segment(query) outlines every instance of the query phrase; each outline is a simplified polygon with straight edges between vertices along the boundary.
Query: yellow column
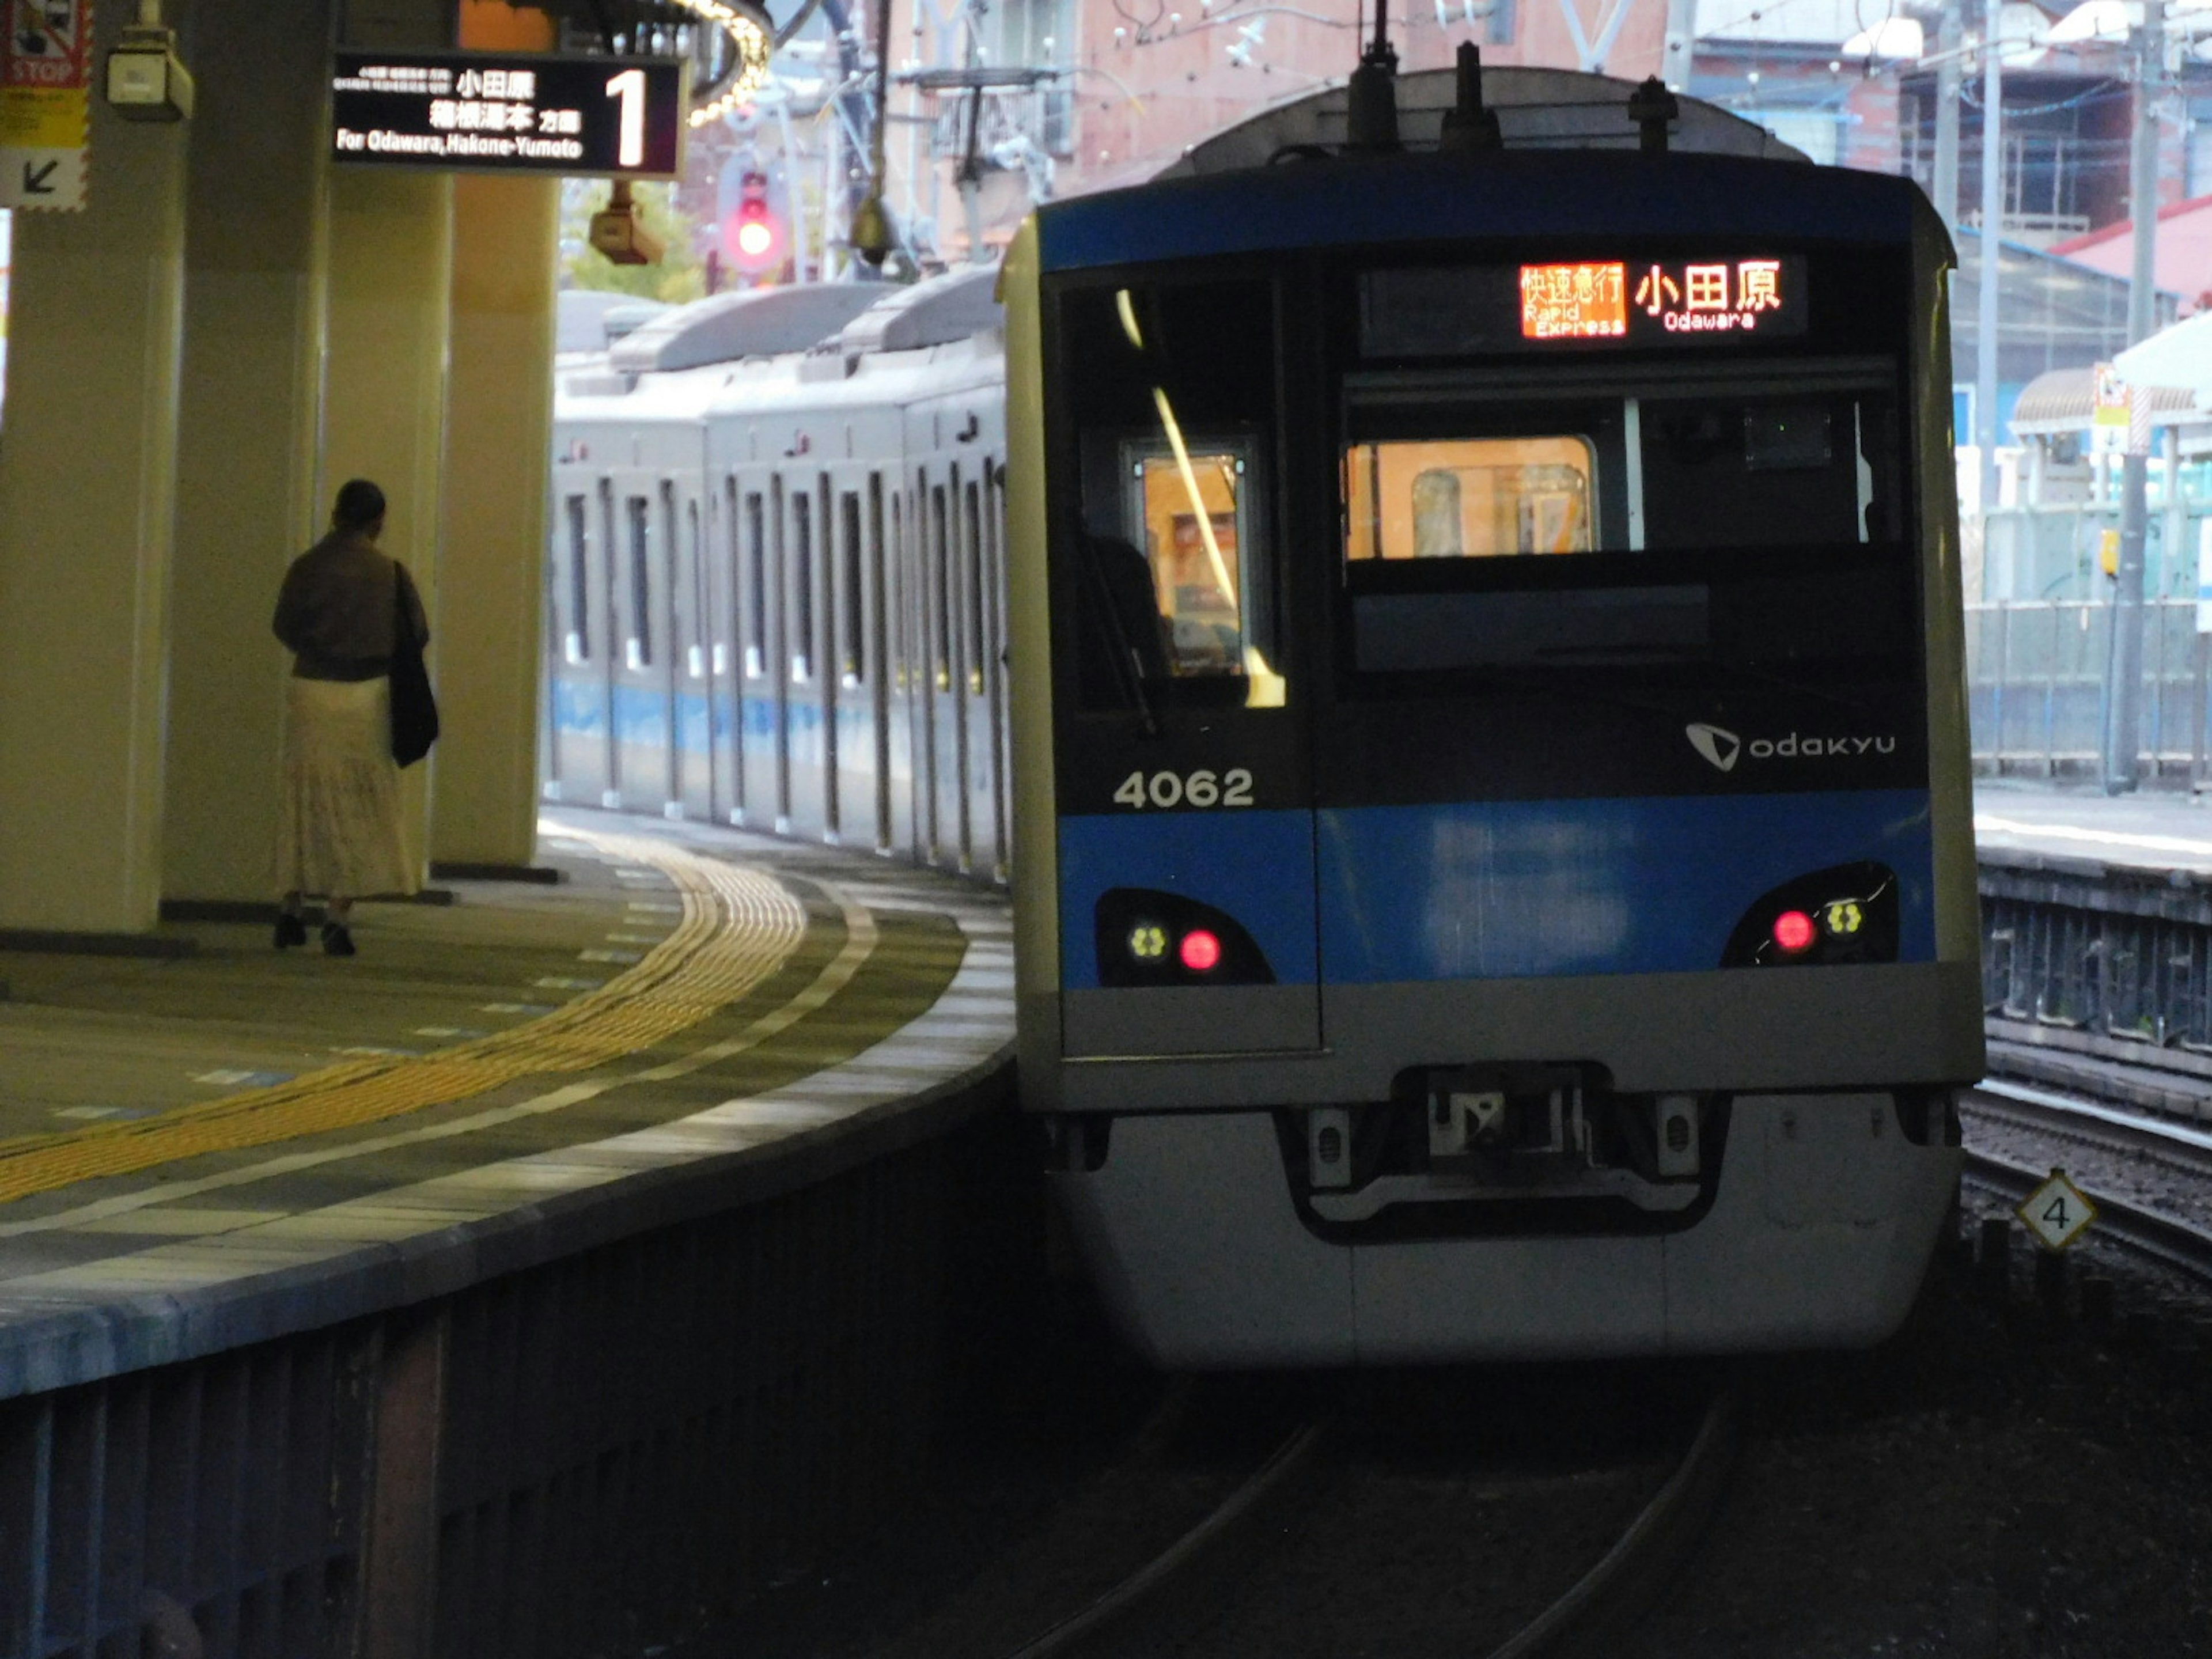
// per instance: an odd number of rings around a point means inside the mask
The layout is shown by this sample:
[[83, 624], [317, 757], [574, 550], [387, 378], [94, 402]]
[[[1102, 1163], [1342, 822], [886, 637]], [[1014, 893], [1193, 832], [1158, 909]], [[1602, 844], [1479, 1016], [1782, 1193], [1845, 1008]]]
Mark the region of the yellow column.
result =
[[279, 732], [288, 658], [269, 630], [276, 592], [288, 563], [318, 532], [329, 505], [316, 499], [325, 277], [327, 15], [288, 13], [292, 27], [268, 27], [265, 0], [194, 0], [198, 38], [222, 45], [194, 57], [198, 95], [190, 138], [185, 322], [169, 690], [163, 896], [183, 908], [268, 904], [278, 794]]
[[[0, 442], [0, 928], [135, 934], [153, 927], [160, 898], [163, 666], [167, 638], [183, 264], [185, 129], [116, 120], [94, 96], [88, 204], [82, 212], [21, 212], [15, 219], [4, 444]], [[113, 41], [126, 8], [99, 9], [94, 63]]]
[[549, 460], [559, 181], [465, 175], [455, 179], [453, 274], [444, 545], [440, 582], [444, 626], [432, 648], [444, 729], [433, 781], [431, 856], [441, 864], [527, 866], [535, 848], [538, 680]]
[[[452, 627], [441, 597], [440, 538], [445, 425], [446, 362], [453, 248], [453, 182], [449, 175], [335, 166], [330, 189], [330, 263], [321, 477], [318, 497], [326, 504], [350, 477], [369, 477], [383, 489], [390, 507], [380, 547], [409, 567], [429, 611], [434, 642]], [[442, 757], [434, 750], [432, 760], [402, 775], [412, 853], [419, 863], [424, 853], [425, 773]]]

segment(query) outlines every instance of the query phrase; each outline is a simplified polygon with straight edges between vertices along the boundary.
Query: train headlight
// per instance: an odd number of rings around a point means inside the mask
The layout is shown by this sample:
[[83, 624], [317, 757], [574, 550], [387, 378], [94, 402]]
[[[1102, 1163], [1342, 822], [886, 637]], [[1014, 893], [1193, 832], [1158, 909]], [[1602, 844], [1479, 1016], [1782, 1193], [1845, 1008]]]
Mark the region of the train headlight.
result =
[[1133, 958], [1145, 963], [1156, 963], [1164, 957], [1167, 947], [1167, 934], [1164, 928], [1154, 923], [1142, 921], [1131, 930], [1127, 941], [1129, 953]]
[[1824, 907], [1821, 916], [1822, 925], [1830, 934], [1845, 939], [1860, 932], [1865, 923], [1865, 909], [1856, 899], [1834, 901]]

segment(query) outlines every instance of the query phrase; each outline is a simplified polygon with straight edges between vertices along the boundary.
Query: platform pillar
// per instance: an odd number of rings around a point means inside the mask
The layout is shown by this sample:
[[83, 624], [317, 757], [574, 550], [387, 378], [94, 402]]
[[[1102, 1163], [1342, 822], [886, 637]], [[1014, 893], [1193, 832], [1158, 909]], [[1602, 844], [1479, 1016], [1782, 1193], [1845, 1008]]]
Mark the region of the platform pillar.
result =
[[[366, 477], [383, 488], [389, 507], [380, 548], [408, 566], [430, 615], [434, 652], [452, 625], [442, 600], [440, 552], [445, 432], [446, 368], [453, 240], [453, 180], [449, 175], [338, 167], [332, 168], [330, 199], [330, 289], [319, 500], [327, 504], [345, 480]], [[410, 861], [419, 866], [426, 856], [427, 775], [444, 758], [442, 742], [429, 761], [402, 773], [404, 821], [409, 829]]]
[[432, 859], [442, 862], [525, 867], [535, 852], [540, 659], [560, 183], [556, 180], [463, 175], [455, 180], [455, 228], [442, 602], [449, 623], [441, 641], [467, 647], [436, 651], [433, 665], [446, 728], [433, 781]]
[[286, 27], [269, 27], [264, 0], [194, 0], [198, 38], [222, 45], [192, 58], [198, 94], [189, 133], [186, 305], [168, 706], [163, 897], [184, 902], [270, 902], [279, 792], [279, 732], [289, 658], [270, 631], [276, 591], [288, 564], [320, 532], [329, 505], [316, 500], [325, 266], [327, 6], [313, 3], [287, 12]]
[[[118, 121], [94, 97], [88, 202], [81, 212], [22, 211], [15, 217], [4, 441], [0, 446], [0, 927], [93, 933], [143, 933], [156, 921], [160, 893], [164, 665], [168, 637], [184, 255], [185, 129]], [[96, 12], [95, 63], [131, 12], [110, 6]]]

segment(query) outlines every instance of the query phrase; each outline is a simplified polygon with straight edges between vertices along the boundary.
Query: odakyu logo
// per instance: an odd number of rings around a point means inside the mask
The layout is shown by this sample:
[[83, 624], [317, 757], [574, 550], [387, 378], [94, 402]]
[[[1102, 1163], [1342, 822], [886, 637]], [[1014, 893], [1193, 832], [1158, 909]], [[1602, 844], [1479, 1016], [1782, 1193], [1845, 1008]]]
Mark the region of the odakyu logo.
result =
[[1893, 735], [1820, 736], [1792, 732], [1778, 738], [1759, 737], [1746, 740], [1735, 732], [1710, 723], [1692, 722], [1685, 726], [1686, 737], [1701, 757], [1723, 773], [1730, 772], [1745, 756], [1754, 760], [1812, 758], [1853, 758], [1870, 755], [1893, 755], [1897, 741]]

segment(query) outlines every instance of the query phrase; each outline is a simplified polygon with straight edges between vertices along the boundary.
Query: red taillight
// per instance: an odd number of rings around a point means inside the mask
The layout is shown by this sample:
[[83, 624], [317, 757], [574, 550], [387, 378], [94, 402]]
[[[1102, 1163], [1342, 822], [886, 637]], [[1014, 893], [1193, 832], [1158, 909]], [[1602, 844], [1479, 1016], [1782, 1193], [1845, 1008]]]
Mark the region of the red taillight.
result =
[[1771, 927], [1771, 937], [1777, 947], [1785, 954], [1793, 955], [1801, 954], [1814, 944], [1817, 936], [1816, 926], [1810, 915], [1801, 910], [1788, 910], [1777, 916]]
[[1180, 958], [1184, 967], [1193, 972], [1203, 973], [1212, 970], [1220, 962], [1222, 952], [1219, 939], [1212, 931], [1195, 929], [1185, 934], [1180, 942]]

